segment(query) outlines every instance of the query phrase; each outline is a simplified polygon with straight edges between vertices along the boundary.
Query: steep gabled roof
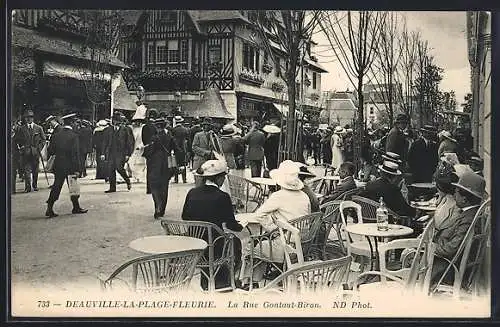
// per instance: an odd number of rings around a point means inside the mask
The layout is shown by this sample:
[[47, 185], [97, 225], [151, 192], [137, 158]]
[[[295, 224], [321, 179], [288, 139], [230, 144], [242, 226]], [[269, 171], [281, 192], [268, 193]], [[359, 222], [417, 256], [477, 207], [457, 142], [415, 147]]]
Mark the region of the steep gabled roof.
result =
[[247, 22], [249, 21], [237, 10], [189, 10], [190, 15], [198, 22], [218, 21], [225, 20], [241, 20]]
[[202, 117], [222, 118], [231, 119], [235, 118], [229, 113], [223, 101], [219, 91], [212, 88], [207, 88], [201, 100], [197, 109], [197, 116]]
[[350, 99], [329, 99], [328, 98], [327, 103], [329, 103], [328, 109], [333, 110], [354, 110], [357, 108], [353, 101]]
[[135, 25], [137, 24], [140, 17], [144, 12], [144, 10], [120, 10], [119, 12], [121, 16], [123, 19], [123, 24], [128, 26], [131, 25]]

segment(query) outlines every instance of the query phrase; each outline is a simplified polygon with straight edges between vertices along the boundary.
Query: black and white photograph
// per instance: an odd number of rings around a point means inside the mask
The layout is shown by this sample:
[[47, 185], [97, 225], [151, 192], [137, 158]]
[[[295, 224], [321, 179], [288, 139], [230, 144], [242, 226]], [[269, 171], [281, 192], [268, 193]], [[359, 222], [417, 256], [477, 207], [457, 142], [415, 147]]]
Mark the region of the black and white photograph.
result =
[[491, 314], [491, 13], [486, 11], [419, 11], [297, 10], [35, 9], [10, 9], [9, 40], [10, 166], [9, 272], [12, 318], [130, 317], [305, 318], [489, 318]]

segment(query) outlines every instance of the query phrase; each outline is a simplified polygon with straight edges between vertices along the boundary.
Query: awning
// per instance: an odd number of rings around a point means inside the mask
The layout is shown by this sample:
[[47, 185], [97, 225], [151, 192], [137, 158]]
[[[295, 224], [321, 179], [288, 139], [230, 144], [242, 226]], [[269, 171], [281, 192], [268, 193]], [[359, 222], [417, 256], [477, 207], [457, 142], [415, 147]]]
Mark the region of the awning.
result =
[[318, 63], [306, 58], [304, 58], [304, 61], [311, 66], [315, 67], [316, 68], [322, 73], [327, 73], [329, 72]]
[[279, 104], [273, 103], [273, 106], [280, 112], [285, 116], [287, 115], [289, 110], [289, 106], [286, 104]]
[[119, 83], [113, 94], [113, 110], [130, 111], [136, 111], [137, 107], [135, 103], [136, 97], [131, 95], [124, 80], [122, 75], [120, 74], [117, 81]]
[[[86, 80], [90, 79], [91, 71], [85, 68], [78, 67], [60, 63], [54, 62], [44, 62], [43, 69], [43, 74], [47, 76], [53, 76], [58, 77], [71, 78], [79, 80]], [[102, 78], [107, 81], [111, 80], [111, 75], [107, 73], [99, 74], [99, 78]]]

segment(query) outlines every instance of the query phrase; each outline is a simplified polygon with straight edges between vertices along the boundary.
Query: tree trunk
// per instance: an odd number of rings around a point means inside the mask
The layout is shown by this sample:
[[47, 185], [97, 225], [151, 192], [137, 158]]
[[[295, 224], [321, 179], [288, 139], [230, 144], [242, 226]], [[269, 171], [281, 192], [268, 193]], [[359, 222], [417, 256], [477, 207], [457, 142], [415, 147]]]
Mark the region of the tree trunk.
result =
[[353, 139], [354, 143], [354, 163], [359, 170], [361, 165], [360, 160], [363, 141], [364, 135], [364, 96], [362, 91], [363, 85], [363, 76], [358, 76], [358, 84], [357, 89], [359, 102], [357, 114], [357, 118], [355, 136]]
[[297, 65], [298, 54], [292, 51], [290, 58], [290, 64], [288, 69], [286, 73], [287, 75], [288, 97], [288, 102], [289, 108], [287, 120], [286, 137], [286, 146], [285, 151], [284, 160], [288, 159], [295, 160], [297, 156], [297, 150], [295, 145], [296, 141], [295, 110], [296, 109], [295, 105], [296, 89], [295, 72]]

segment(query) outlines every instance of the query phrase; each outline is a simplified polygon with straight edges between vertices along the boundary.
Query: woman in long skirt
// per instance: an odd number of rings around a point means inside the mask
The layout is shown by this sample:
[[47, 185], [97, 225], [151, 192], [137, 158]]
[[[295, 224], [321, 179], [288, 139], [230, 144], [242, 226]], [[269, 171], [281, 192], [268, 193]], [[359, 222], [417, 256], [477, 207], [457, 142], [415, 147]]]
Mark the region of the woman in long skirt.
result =
[[145, 181], [146, 163], [146, 159], [142, 156], [144, 149], [144, 145], [142, 139], [142, 129], [144, 125], [143, 120], [134, 120], [132, 124], [132, 130], [135, 142], [134, 151], [130, 157], [129, 162], [130, 168], [132, 172], [132, 176], [133, 180], [137, 183], [141, 183]]
[[343, 127], [339, 126], [337, 126], [334, 130], [334, 132], [331, 139], [332, 155], [332, 166], [337, 170], [339, 169], [340, 165], [344, 162], [344, 158], [342, 150], [343, 148], [343, 138], [342, 136], [345, 131]]

